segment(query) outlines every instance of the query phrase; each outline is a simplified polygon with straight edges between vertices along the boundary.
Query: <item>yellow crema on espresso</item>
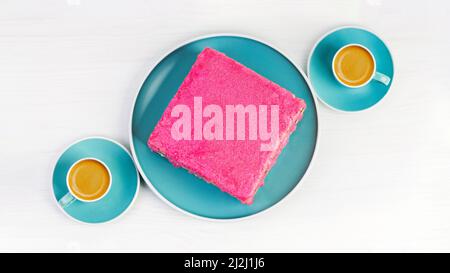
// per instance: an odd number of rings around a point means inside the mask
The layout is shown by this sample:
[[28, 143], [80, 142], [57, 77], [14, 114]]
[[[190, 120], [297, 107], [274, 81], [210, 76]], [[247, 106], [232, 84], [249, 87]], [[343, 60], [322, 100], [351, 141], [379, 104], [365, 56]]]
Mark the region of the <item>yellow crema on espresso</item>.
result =
[[334, 60], [333, 67], [337, 77], [343, 83], [347, 85], [356, 87], [364, 84], [370, 80], [372, 76], [375, 69], [375, 64], [373, 59], [371, 55], [367, 50], [362, 47], [356, 45], [352, 45], [344, 48], [339, 51], [336, 56]]
[[77, 164], [72, 167], [68, 176], [68, 184], [73, 194], [78, 198], [82, 200], [89, 201], [93, 201], [98, 199], [102, 197], [108, 190], [111, 182], [110, 175], [106, 167], [98, 161], [90, 159], [86, 159], [77, 163]]

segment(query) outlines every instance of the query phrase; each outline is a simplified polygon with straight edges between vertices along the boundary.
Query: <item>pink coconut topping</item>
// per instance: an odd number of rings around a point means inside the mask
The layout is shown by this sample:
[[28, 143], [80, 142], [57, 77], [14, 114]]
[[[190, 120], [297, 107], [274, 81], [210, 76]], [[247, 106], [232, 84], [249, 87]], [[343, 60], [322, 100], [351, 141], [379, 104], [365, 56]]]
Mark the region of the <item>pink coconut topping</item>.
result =
[[[183, 167], [193, 174], [216, 186], [223, 191], [233, 196], [245, 204], [251, 204], [258, 189], [263, 185], [265, 177], [275, 163], [277, 158], [288, 141], [289, 136], [295, 129], [297, 124], [301, 119], [306, 106], [304, 101], [296, 97], [290, 92], [216, 50], [206, 48], [198, 56], [196, 61], [171, 101], [148, 139], [148, 145], [150, 149], [164, 156], [176, 167]], [[270, 106], [277, 105], [279, 109], [278, 136], [272, 150], [261, 150], [262, 145], [271, 141], [256, 139], [250, 139], [249, 119], [246, 118], [245, 128], [246, 136], [244, 140], [236, 137], [232, 140], [226, 138], [226, 115], [225, 110], [228, 105], [255, 105], [257, 108], [262, 105], [268, 106], [267, 119], [270, 127]], [[223, 139], [212, 139], [194, 137], [199, 131], [195, 128], [194, 112], [198, 113], [198, 109], [194, 107], [194, 98], [201, 98], [203, 111], [208, 105], [216, 105], [223, 109]], [[173, 127], [181, 115], [174, 115], [173, 110], [178, 105], [185, 105], [189, 107], [191, 115], [190, 139], [173, 138]], [[203, 126], [211, 117], [202, 115], [201, 119]], [[236, 117], [233, 125], [237, 133]]]

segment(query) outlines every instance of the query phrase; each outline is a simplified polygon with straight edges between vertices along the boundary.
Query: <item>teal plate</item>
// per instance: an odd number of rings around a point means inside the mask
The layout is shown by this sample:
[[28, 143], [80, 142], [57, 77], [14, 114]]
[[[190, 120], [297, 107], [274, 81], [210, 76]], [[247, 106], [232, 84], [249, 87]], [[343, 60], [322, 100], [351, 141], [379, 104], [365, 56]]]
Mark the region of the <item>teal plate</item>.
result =
[[[233, 35], [218, 35], [201, 38], [187, 43], [172, 51], [156, 64], [143, 84], [136, 98], [131, 118], [130, 139], [132, 153], [139, 170], [144, 179], [159, 197], [175, 208], [188, 214], [202, 218], [215, 219], [236, 219], [250, 216], [266, 210], [279, 202], [285, 197], [297, 186], [307, 170], [313, 157], [317, 141], [318, 131], [318, 119], [315, 99], [311, 91], [306, 76], [287, 57], [274, 48], [260, 41], [251, 38]], [[257, 192], [253, 205], [244, 205], [231, 196], [191, 174], [184, 169], [175, 167], [163, 157], [151, 151], [146, 144], [148, 138], [161, 116], [195, 61], [197, 56], [205, 47], [210, 47], [222, 52], [260, 74], [294, 93], [298, 97], [304, 99], [307, 105], [303, 118], [296, 130], [291, 136], [290, 140], [265, 180], [265, 185]]]
[[[375, 105], [385, 97], [389, 90], [392, 84], [394, 76], [394, 66], [391, 54], [385, 43], [375, 34], [365, 29], [358, 27], [342, 27], [331, 31], [324, 35], [316, 44], [311, 52], [308, 63], [308, 75], [317, 95], [322, 102], [333, 109], [349, 112], [354, 112], [367, 109]], [[377, 71], [383, 73], [391, 78], [390, 84], [386, 86], [380, 82], [372, 81], [364, 87], [358, 88], [349, 88], [342, 85], [335, 79], [331, 68], [334, 54], [343, 46], [352, 43], [360, 44], [368, 48], [373, 54], [376, 60], [377, 66]]]
[[110, 190], [105, 197], [98, 201], [86, 203], [87, 202], [76, 201], [62, 210], [69, 216], [78, 221], [91, 224], [108, 222], [123, 214], [133, 203], [137, 195], [139, 187], [139, 176], [130, 154], [123, 146], [112, 140], [100, 137], [93, 137], [80, 140], [69, 146], [60, 156], [54, 168], [52, 181], [54, 197], [57, 201], [64, 196], [68, 191], [66, 180], [67, 171], [77, 160], [87, 157], [91, 157], [99, 159], [109, 167], [113, 181]]

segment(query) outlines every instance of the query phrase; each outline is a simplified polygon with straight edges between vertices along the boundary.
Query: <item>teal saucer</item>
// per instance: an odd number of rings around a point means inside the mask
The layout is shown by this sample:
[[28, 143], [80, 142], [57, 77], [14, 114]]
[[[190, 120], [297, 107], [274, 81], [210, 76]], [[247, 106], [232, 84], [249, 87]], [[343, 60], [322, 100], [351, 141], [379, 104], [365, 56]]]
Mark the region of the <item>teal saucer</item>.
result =
[[[342, 27], [331, 31], [324, 35], [315, 45], [309, 57], [308, 66], [308, 75], [312, 84], [316, 94], [323, 103], [334, 109], [349, 112], [354, 112], [367, 109], [375, 105], [385, 97], [389, 90], [392, 84], [394, 76], [394, 66], [391, 54], [385, 43], [375, 34], [365, 29], [358, 27]], [[342, 85], [335, 79], [331, 68], [334, 54], [343, 46], [352, 43], [361, 44], [369, 49], [373, 54], [376, 60], [377, 66], [377, 71], [389, 76], [391, 80], [387, 86], [373, 80], [368, 84], [360, 88], [349, 88]]]
[[76, 220], [87, 223], [102, 223], [110, 221], [123, 214], [133, 203], [137, 195], [139, 187], [139, 176], [132, 159], [127, 150], [120, 144], [112, 140], [100, 137], [93, 137], [80, 140], [69, 146], [60, 156], [54, 168], [52, 186], [53, 184], [53, 193], [56, 200], [62, 198], [68, 191], [66, 183], [66, 178], [67, 172], [73, 163], [83, 158], [90, 157], [98, 159], [105, 163], [111, 171], [112, 181], [111, 187], [107, 195], [98, 201], [88, 203], [76, 201], [62, 210], [69, 216]]
[[[130, 133], [130, 146], [137, 166], [143, 178], [156, 195], [171, 206], [191, 216], [204, 219], [225, 220], [238, 219], [255, 215], [270, 208], [279, 203], [298, 186], [310, 165], [316, 148], [318, 133], [318, 118], [315, 98], [312, 93], [308, 80], [297, 66], [277, 49], [263, 42], [252, 38], [229, 34], [209, 36], [197, 39], [181, 45], [160, 60], [150, 72], [137, 95], [132, 113]], [[147, 146], [147, 140], [168, 104], [173, 97], [195, 61], [197, 56], [205, 47], [211, 47], [223, 53], [294, 93], [298, 97], [304, 99], [307, 106], [303, 118], [265, 180], [265, 185], [256, 193], [253, 205], [246, 205], [212, 185], [193, 175], [184, 169], [175, 167], [166, 159], [160, 155], [151, 151]]]

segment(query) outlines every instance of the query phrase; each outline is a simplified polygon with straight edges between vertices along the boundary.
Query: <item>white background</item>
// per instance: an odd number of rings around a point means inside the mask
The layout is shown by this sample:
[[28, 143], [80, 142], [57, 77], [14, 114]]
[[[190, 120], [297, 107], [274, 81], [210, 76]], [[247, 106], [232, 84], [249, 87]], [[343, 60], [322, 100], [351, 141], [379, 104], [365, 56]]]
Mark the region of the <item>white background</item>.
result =
[[[0, 0], [0, 251], [398, 251], [450, 251], [450, 5], [444, 1], [389, 1], [385, 0], [307, 1], [254, 0], [182, 1], [42, 0], [38, 1]], [[219, 32], [233, 32], [255, 36], [280, 48], [305, 70], [309, 52], [317, 39], [331, 28], [349, 24], [363, 25], [377, 32], [391, 48], [396, 63], [396, 76], [390, 93], [383, 102], [370, 111], [354, 114], [337, 113], [320, 104], [320, 143], [315, 163], [297, 191], [280, 206], [256, 218], [232, 223], [214, 223], [191, 218], [171, 208], [160, 200], [143, 183], [134, 207], [116, 222], [95, 226], [79, 224], [66, 217], [55, 205], [50, 186], [51, 170], [58, 154], [73, 141], [86, 136], [99, 135], [111, 137], [128, 146], [128, 121], [134, 97], [153, 63], [164, 53], [179, 43], [197, 36]]]

